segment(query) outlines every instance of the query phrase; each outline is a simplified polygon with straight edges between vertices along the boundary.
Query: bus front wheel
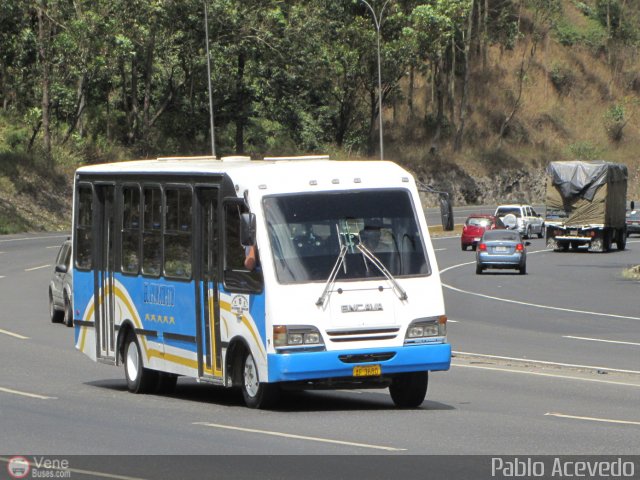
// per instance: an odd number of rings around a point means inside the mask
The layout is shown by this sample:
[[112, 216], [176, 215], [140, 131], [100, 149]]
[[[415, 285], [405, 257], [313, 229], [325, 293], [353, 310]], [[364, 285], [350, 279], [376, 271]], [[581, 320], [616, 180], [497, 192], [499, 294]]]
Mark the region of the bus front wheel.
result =
[[127, 337], [125, 342], [124, 359], [125, 374], [128, 390], [133, 393], [148, 393], [154, 390], [158, 383], [158, 372], [143, 367], [142, 355], [140, 348], [134, 333], [130, 332]]
[[246, 351], [242, 364], [242, 392], [245, 403], [249, 408], [266, 409], [274, 405], [277, 401], [280, 393], [278, 385], [271, 383], [260, 382], [258, 371], [255, 361], [251, 353]]
[[400, 408], [416, 408], [422, 404], [426, 396], [428, 384], [428, 371], [422, 371], [420, 372], [408, 372], [395, 375], [389, 388], [390, 395], [395, 405]]

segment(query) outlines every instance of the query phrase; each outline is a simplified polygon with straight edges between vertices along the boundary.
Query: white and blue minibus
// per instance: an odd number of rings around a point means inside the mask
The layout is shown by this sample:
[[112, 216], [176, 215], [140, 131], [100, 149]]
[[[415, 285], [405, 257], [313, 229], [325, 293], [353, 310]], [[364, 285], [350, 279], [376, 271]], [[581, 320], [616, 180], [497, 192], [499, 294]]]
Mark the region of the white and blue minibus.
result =
[[[138, 393], [172, 391], [179, 375], [241, 390], [247, 407], [261, 408], [273, 407], [282, 391], [297, 389], [346, 388], [388, 388], [394, 404], [404, 408], [418, 407], [425, 399], [430, 371], [449, 370], [452, 349], [447, 341], [445, 308], [438, 269], [419, 195], [412, 175], [394, 163], [383, 161], [336, 161], [320, 157], [265, 158], [257, 161], [244, 157], [191, 157], [119, 162], [81, 167], [75, 173], [73, 211], [73, 307], [76, 347], [95, 361], [123, 366], [129, 391]], [[249, 270], [245, 260], [250, 251], [257, 257]]]

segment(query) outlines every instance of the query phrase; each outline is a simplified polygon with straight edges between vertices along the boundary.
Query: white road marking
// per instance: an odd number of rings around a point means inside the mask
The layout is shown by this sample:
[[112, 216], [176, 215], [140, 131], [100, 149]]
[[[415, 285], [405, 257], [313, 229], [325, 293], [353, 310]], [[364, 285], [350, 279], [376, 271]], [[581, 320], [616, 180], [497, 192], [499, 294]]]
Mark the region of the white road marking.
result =
[[0, 276], [0, 279], [5, 278], [5, 276]]
[[602, 339], [592, 338], [587, 337], [569, 336], [563, 336], [563, 338], [582, 340], [608, 343], [619, 344], [629, 345], [640, 346], [640, 343], [634, 342], [619, 341]]
[[459, 323], [459, 321], [455, 320], [448, 319], [447, 322], [448, 323]]
[[194, 422], [193, 425], [200, 425], [209, 427], [225, 429], [251, 433], [257, 433], [294, 439], [328, 443], [351, 446], [374, 449], [389, 451], [405, 451], [405, 449], [367, 444], [350, 442], [316, 437], [304, 436], [279, 432], [246, 428], [203, 422]]
[[593, 417], [579, 416], [570, 415], [558, 413], [550, 412], [544, 414], [547, 416], [552, 416], [560, 418], [583, 420], [597, 422], [612, 423], [617, 424], [640, 425], [640, 421], [631, 421], [610, 419]]
[[538, 304], [491, 296], [457, 288], [447, 284], [443, 283], [443, 286], [451, 290], [466, 294], [488, 299], [508, 303], [544, 309], [587, 315], [600, 316], [605, 317], [640, 321], [640, 317], [622, 315], [574, 309]]
[[452, 363], [451, 366], [465, 368], [471, 368], [485, 370], [520, 374], [556, 378], [570, 380], [584, 381], [588, 382], [609, 384], [621, 386], [628, 386], [640, 388], [640, 384], [603, 380], [591, 378], [570, 376], [539, 372], [535, 372], [512, 369], [507, 368], [483, 366], [479, 365], [468, 365]]
[[527, 362], [552, 366], [566, 367], [582, 369], [599, 370], [619, 373], [640, 374], [640, 371], [634, 370], [628, 370], [611, 368], [600, 366], [593, 366], [573, 364], [562, 363], [515, 357], [500, 356], [494, 355], [457, 351], [453, 351], [452, 354], [467, 355], [477, 357], [513, 361]]
[[30, 268], [23, 270], [26, 272], [28, 272], [45, 268], [51, 267], [51, 265], [49, 264], [40, 266], [36, 267]]
[[[437, 248], [439, 249], [434, 249], [434, 252], [441, 251], [445, 251], [448, 249], [446, 248]], [[2, 253], [1, 251], [0, 253]]]
[[459, 235], [453, 235], [451, 236], [431, 236], [431, 239], [434, 240], [438, 240], [449, 239], [458, 238], [461, 236]]
[[6, 330], [0, 329], [0, 334], [4, 334], [7, 335], [20, 339], [25, 340], [29, 338], [25, 336], [11, 332]]
[[49, 249], [57, 249], [55, 248], [59, 249], [60, 247], [60, 245], [54, 245], [52, 246], [48, 246], [44, 248]]
[[14, 242], [17, 241], [39, 240], [45, 239], [60, 238], [67, 238], [70, 236], [68, 235], [60, 235], [56, 236], [50, 236], [30, 237], [26, 237], [10, 239], [6, 239], [0, 240], [0, 243]]
[[[50, 468], [50, 470], [62, 471], [66, 471], [92, 476], [98, 477], [115, 479], [122, 480], [145, 480], [139, 477], [133, 477], [120, 475], [101, 472], [72, 468], [63, 469], [61, 468]], [[11, 458], [5, 457], [0, 457], [0, 461], [7, 463], [11, 460]]]
[[1, 387], [0, 388], [0, 392], [1, 392], [33, 398], [45, 400], [52, 399], [56, 399], [56, 397], [53, 397], [36, 394], [12, 389]]

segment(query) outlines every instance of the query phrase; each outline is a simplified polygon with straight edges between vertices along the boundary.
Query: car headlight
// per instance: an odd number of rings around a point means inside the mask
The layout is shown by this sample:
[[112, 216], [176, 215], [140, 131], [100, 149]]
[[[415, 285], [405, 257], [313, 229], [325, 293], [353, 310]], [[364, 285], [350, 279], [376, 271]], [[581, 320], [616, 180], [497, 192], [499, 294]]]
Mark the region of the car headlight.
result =
[[308, 347], [314, 347], [325, 346], [321, 335], [317, 328], [313, 326], [295, 325], [274, 325], [273, 330], [273, 343], [275, 348], [279, 349], [295, 347], [301, 348]]
[[428, 343], [435, 340], [436, 337], [446, 337], [446, 326], [447, 318], [446, 315], [422, 318], [412, 321], [407, 329], [405, 337], [405, 344]]

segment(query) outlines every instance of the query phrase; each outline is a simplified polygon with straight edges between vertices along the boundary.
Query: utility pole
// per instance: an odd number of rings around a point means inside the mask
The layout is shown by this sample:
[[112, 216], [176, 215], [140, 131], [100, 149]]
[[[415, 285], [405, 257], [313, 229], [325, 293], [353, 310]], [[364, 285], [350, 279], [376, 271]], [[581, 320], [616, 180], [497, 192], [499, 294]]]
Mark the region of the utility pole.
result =
[[211, 74], [210, 58], [209, 45], [208, 22], [207, 4], [205, 0], [204, 0], [205, 26], [206, 45], [207, 65], [207, 73], [209, 101], [210, 126], [211, 148], [212, 156], [216, 158], [215, 142], [214, 121], [213, 102], [212, 97]]
[[383, 130], [382, 107], [381, 69], [380, 50], [380, 31], [383, 19], [383, 12], [390, 0], [387, 0], [382, 7], [378, 16], [372, 6], [365, 0], [361, 0], [369, 9], [371, 11], [376, 29], [377, 35], [377, 56], [378, 78], [378, 101], [379, 129], [380, 151], [380, 160], [384, 160], [383, 143]]

